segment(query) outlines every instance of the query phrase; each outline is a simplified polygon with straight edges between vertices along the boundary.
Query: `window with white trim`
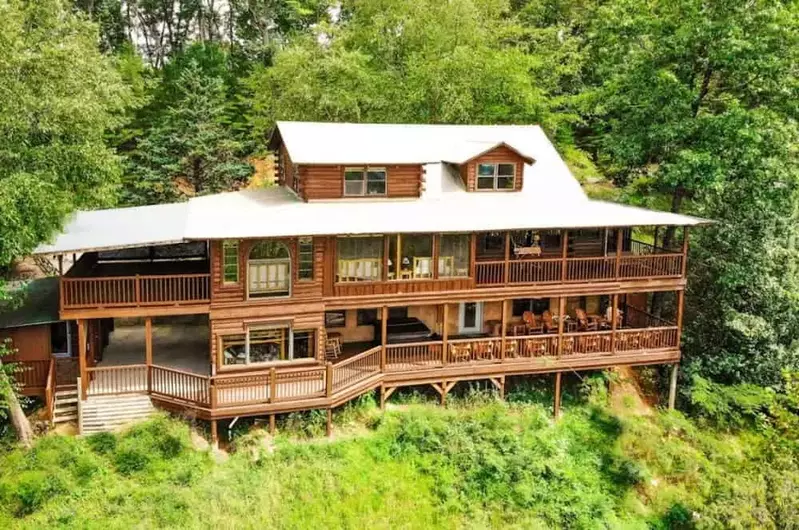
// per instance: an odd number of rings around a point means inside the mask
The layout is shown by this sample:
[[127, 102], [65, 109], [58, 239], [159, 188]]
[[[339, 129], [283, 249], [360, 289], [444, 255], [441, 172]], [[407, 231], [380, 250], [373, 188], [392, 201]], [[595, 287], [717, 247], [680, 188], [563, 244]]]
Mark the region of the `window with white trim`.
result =
[[365, 167], [346, 167], [344, 174], [344, 188], [343, 192], [345, 197], [360, 196], [385, 196], [387, 187], [387, 172], [385, 168]]
[[315, 330], [293, 330], [290, 326], [253, 326], [244, 333], [220, 336], [222, 359], [222, 365], [229, 366], [259, 364], [269, 362], [299, 360], [313, 358], [315, 354]]
[[516, 165], [512, 163], [479, 163], [477, 166], [477, 190], [510, 190], [514, 189], [515, 181], [515, 169]]
[[286, 296], [290, 294], [291, 282], [291, 261], [288, 247], [283, 243], [276, 241], [262, 241], [255, 244], [250, 251], [248, 259], [248, 292], [250, 297]]
[[237, 240], [224, 240], [222, 246], [223, 278], [223, 283], [229, 284], [234, 283], [238, 283], [239, 277], [239, 245]]
[[302, 237], [298, 239], [298, 279], [301, 281], [312, 281], [314, 278], [314, 256], [313, 237]]

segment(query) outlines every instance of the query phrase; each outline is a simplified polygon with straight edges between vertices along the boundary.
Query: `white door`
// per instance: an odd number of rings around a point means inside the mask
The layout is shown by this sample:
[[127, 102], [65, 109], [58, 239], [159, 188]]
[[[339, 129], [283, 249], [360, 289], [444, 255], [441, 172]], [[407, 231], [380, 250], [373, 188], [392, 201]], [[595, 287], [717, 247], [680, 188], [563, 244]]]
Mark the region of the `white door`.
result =
[[471, 334], [482, 333], [483, 329], [483, 306], [482, 302], [466, 302], [460, 304], [459, 323], [459, 333], [464, 334]]

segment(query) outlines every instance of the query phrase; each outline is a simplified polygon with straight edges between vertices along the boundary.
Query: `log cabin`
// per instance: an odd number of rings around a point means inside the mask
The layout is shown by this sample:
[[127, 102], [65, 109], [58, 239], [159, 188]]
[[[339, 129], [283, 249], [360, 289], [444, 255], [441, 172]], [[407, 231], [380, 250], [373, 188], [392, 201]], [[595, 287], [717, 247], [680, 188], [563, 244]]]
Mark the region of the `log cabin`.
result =
[[[458, 381], [486, 380], [503, 393], [507, 376], [556, 373], [555, 413], [559, 410], [560, 374], [621, 366], [666, 365], [673, 367], [669, 402], [673, 407], [683, 314], [689, 229], [706, 220], [589, 199], [540, 126], [362, 124], [278, 122], [268, 147], [277, 157], [276, 185], [192, 198], [189, 202], [76, 213], [59, 236], [35, 250], [62, 263], [57, 292], [59, 321], [75, 322], [76, 389], [83, 433], [108, 427], [120, 401], [130, 410], [132, 398], [209, 421], [215, 437], [217, 420], [267, 415], [273, 427], [275, 414], [311, 409], [330, 410], [368, 391], [379, 390], [381, 407], [397, 387], [431, 384], [443, 401]], [[43, 392], [58, 393], [58, 381], [45, 379]]]

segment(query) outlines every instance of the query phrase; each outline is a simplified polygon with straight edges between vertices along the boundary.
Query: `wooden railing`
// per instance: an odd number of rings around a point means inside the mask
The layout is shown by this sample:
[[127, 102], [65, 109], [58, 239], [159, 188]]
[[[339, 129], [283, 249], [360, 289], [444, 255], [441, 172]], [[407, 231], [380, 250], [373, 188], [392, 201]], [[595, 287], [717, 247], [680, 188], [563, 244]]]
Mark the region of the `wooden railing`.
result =
[[378, 346], [352, 357], [334, 365], [329, 365], [332, 372], [332, 382], [331, 391], [334, 393], [349, 386], [354, 385], [371, 377], [380, 373], [380, 360], [382, 352], [382, 347]]
[[45, 389], [45, 402], [48, 420], [52, 424], [54, 418], [54, 414], [56, 375], [56, 365], [55, 360], [51, 358], [50, 360]]
[[85, 388], [84, 394], [90, 396], [148, 392], [148, 366], [144, 364], [129, 365], [86, 368], [87, 376], [83, 384]]
[[499, 361], [501, 357], [501, 338], [495, 337], [490, 338], [468, 339], [464, 339], [452, 340], [448, 342], [448, 355], [447, 362], [453, 364], [468, 362], [484, 361], [493, 362]]
[[12, 357], [2, 360], [4, 364], [14, 364], [14, 377], [18, 385], [20, 385], [22, 391], [38, 389], [40, 391], [46, 387], [48, 375], [50, 370], [50, 360], [17, 360]]
[[210, 301], [210, 274], [184, 274], [180, 275], [81, 278], [61, 277], [61, 307], [65, 309], [175, 305], [202, 303]]
[[511, 361], [518, 360], [522, 361], [545, 356], [557, 355], [558, 345], [558, 339], [557, 335], [547, 334], [549, 335], [535, 335], [515, 337], [506, 337], [505, 360]]
[[[460, 339], [448, 340], [445, 354], [443, 341], [387, 345], [384, 352], [380, 345], [336, 364], [296, 366], [276, 366], [263, 371], [225, 373], [211, 377], [160, 366], [134, 365], [111, 367], [96, 367], [87, 369], [87, 394], [91, 396], [112, 394], [147, 393], [207, 409], [219, 409], [252, 405], [309, 401], [318, 404], [373, 378], [377, 381], [380, 374], [429, 370], [470, 365], [482, 366], [541, 361], [557, 366], [558, 362], [581, 356], [588, 358], [674, 349], [679, 346], [678, 327], [668, 326], [568, 333], [560, 337], [556, 334]], [[49, 364], [46, 380], [49, 389], [54, 376], [53, 365]], [[48, 391], [48, 411], [54, 395]], [[381, 356], [385, 356], [385, 367], [381, 369]]]
[[427, 342], [400, 344], [391, 344], [386, 346], [386, 371], [402, 371], [415, 370], [443, 365], [443, 343], [439, 341], [434, 342]]
[[200, 405], [211, 406], [209, 377], [197, 374], [160, 366], [150, 365], [149, 386], [150, 392], [155, 395], [160, 395]]
[[684, 256], [681, 252], [669, 251], [641, 242], [633, 240], [629, 250], [618, 256], [614, 253], [596, 257], [539, 258], [475, 261], [475, 282], [477, 286], [486, 286], [570, 282], [602, 281], [622, 279], [680, 277], [682, 273]]

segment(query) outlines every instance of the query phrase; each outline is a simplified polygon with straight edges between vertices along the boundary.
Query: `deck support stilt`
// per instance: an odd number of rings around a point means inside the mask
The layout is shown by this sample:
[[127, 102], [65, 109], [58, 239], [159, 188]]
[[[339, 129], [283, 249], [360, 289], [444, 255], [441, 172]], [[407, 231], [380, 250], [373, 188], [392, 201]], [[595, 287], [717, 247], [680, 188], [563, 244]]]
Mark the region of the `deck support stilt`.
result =
[[276, 432], [276, 415], [272, 413], [269, 417], [269, 431], [270, 435], [274, 436]]
[[553, 418], [558, 419], [560, 415], [561, 397], [561, 383], [562, 373], [558, 371], [555, 375], [554, 405], [553, 410]]
[[218, 429], [217, 420], [210, 420], [211, 434], [211, 443], [214, 448], [218, 449], [219, 444], [218, 435]]
[[669, 410], [674, 410], [676, 402], [676, 398], [677, 382], [678, 375], [679, 363], [674, 363], [671, 367], [670, 385], [669, 390], [668, 406]]
[[494, 385], [497, 390], [499, 394], [500, 399], [505, 399], [505, 376], [501, 376], [494, 378], [490, 378], [490, 382]]
[[326, 433], [327, 438], [332, 436], [332, 408], [328, 408], [327, 411]]

